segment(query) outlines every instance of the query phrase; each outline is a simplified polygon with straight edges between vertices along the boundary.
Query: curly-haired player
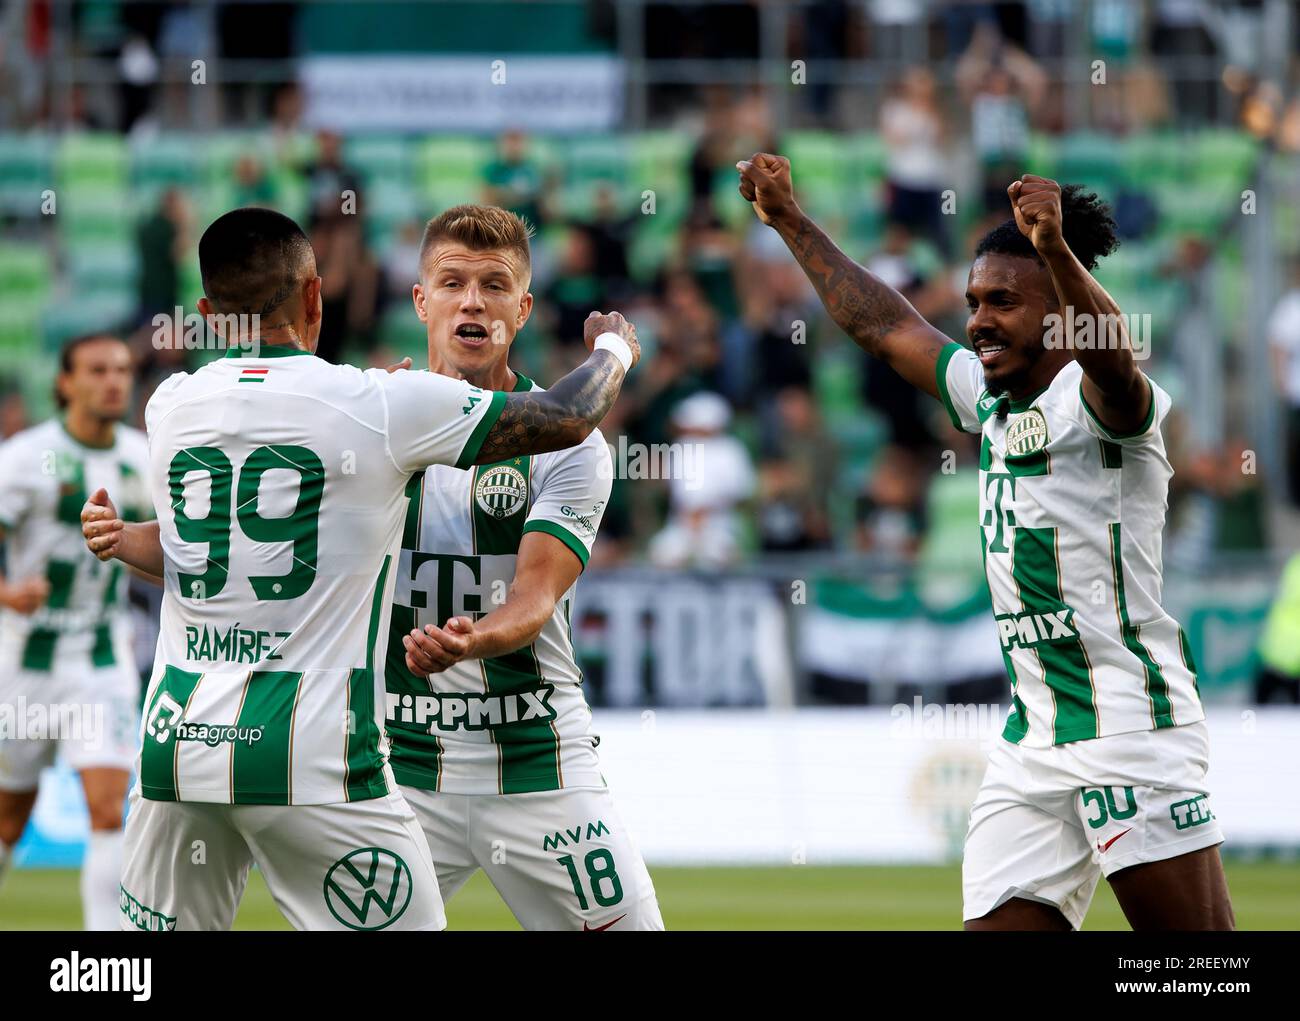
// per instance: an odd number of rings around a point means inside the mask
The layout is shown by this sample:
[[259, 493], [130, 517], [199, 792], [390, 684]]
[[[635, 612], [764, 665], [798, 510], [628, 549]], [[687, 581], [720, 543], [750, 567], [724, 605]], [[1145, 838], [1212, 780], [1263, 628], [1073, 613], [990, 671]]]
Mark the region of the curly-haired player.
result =
[[935, 330], [900, 294], [845, 256], [794, 200], [788, 159], [759, 153], [738, 165], [741, 193], [792, 250], [838, 325], [870, 354], [882, 358], [910, 383], [943, 402], [956, 428], [980, 434], [980, 542], [1014, 704], [973, 808], [963, 861], [964, 916], [967, 929], [1060, 929], [1080, 927], [1100, 875], [1106, 876], [1133, 928], [1226, 929], [1234, 922], [1218, 848], [1223, 839], [1205, 788], [1209, 741], [1190, 651], [1181, 626], [1162, 608], [1161, 547], [1170, 470], [1160, 429], [1171, 399], [1140, 370], [1123, 316], [1089, 271], [1116, 246], [1113, 223], [1096, 196], [1028, 174], [1007, 188], [1014, 216], [982, 238], [967, 280], [969, 350]]

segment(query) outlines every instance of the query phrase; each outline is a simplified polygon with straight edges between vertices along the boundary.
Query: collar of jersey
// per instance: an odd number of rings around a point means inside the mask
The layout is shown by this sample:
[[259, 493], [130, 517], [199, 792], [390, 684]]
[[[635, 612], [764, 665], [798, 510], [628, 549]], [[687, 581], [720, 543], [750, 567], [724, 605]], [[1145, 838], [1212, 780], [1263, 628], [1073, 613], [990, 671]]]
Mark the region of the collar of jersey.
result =
[[250, 357], [264, 358], [279, 357], [286, 357], [298, 355], [312, 355], [312, 352], [285, 344], [274, 345], [270, 344], [263, 344], [255, 355], [252, 349], [246, 349], [239, 347], [227, 348], [225, 358]]
[[1045, 387], [1025, 397], [1017, 399], [1011, 399], [1005, 396], [999, 399], [1006, 402], [1005, 409], [1012, 413], [1021, 413], [1028, 410], [1034, 402], [1046, 392], [1047, 388]]
[[85, 449], [92, 450], [109, 450], [113, 449], [116, 443], [116, 432], [114, 439], [106, 444], [93, 444], [87, 443], [74, 436], [68, 428], [66, 414], [59, 417], [59, 423], [66, 436], [79, 446]]
[[516, 382], [512, 392], [521, 392], [530, 391], [533, 386], [533, 381], [515, 369]]

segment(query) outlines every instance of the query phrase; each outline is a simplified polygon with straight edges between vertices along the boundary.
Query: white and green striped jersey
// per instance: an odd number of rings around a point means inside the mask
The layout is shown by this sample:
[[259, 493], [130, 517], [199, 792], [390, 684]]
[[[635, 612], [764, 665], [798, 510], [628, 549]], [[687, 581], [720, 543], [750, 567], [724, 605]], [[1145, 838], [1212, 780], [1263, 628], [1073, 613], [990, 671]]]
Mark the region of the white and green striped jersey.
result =
[[[437, 466], [412, 479], [394, 600], [386, 670], [387, 690], [386, 717], [394, 774], [400, 784], [457, 794], [505, 794], [602, 785], [590, 717], [572, 647], [570, 621], [573, 590], [565, 593], [534, 643], [500, 658], [466, 660], [424, 679], [407, 670], [401, 636], [430, 622], [440, 626], [457, 614], [479, 617], [503, 603], [515, 573], [518, 548], [525, 532], [542, 531], [565, 543], [585, 566], [610, 494], [612, 474], [611, 456], [598, 430], [583, 443], [570, 449], [463, 470]], [[515, 390], [542, 389], [518, 373]]]
[[981, 542], [1000, 642], [1012, 687], [1012, 707], [1003, 737], [1031, 748], [1195, 722], [1204, 718], [1191, 652], [1181, 626], [1162, 607], [1162, 540], [1171, 468], [1167, 460], [1160, 427], [1170, 408], [1170, 397], [1152, 381], [1151, 411], [1146, 422], [1132, 434], [1118, 435], [1101, 424], [1083, 399], [1081, 366], [1072, 360], [1044, 391], [1019, 400], [988, 394], [978, 357], [954, 342], [945, 348], [937, 363], [938, 389], [955, 426], [981, 435], [980, 470]]
[[30, 616], [7, 610], [0, 611], [0, 644], [5, 662], [27, 670], [46, 672], [70, 658], [84, 660], [97, 667], [113, 666], [130, 630], [125, 607], [127, 580], [123, 564], [101, 562], [87, 549], [81, 531], [80, 514], [89, 494], [104, 486], [127, 521], [153, 517], [147, 482], [148, 454], [145, 434], [122, 425], [115, 426], [113, 444], [103, 448], [89, 447], [72, 438], [61, 420], [52, 420], [16, 434], [0, 446], [0, 524], [6, 537], [7, 575], [12, 582], [38, 576], [49, 581], [49, 595], [44, 605]]
[[383, 726], [383, 659], [409, 478], [431, 464], [471, 465], [506, 398], [426, 371], [388, 373], [331, 364], [296, 349], [263, 346], [259, 358], [235, 351], [191, 374], [178, 373], [158, 388], [147, 408], [151, 473], [165, 559], [165, 584], [155, 669], [146, 702], [139, 776], [141, 794], [148, 799], [247, 804], [326, 804], [380, 797], [392, 789]]

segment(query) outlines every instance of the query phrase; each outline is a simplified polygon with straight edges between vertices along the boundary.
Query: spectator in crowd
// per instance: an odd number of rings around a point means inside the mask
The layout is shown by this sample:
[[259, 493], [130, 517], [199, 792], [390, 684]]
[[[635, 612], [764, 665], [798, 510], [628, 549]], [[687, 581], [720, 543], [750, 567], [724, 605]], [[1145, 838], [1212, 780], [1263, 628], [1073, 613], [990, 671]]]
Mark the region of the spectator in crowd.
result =
[[243, 153], [236, 160], [233, 170], [234, 179], [231, 208], [250, 206], [274, 208], [277, 201], [277, 192], [274, 184], [267, 174], [260, 160], [250, 153]]
[[530, 151], [527, 135], [521, 130], [513, 129], [505, 132], [499, 137], [496, 156], [484, 167], [485, 199], [487, 203], [505, 208], [519, 215], [536, 228], [542, 227], [548, 220], [548, 194], [551, 184], [541, 163]]
[[894, 93], [881, 107], [880, 130], [888, 146], [887, 163], [887, 216], [891, 221], [904, 225], [932, 241], [947, 258], [951, 256], [951, 240], [941, 205], [941, 190], [955, 184], [948, 175], [948, 162], [945, 151], [946, 128], [933, 75], [924, 66], [916, 66], [905, 72]]
[[726, 433], [732, 411], [725, 399], [714, 393], [700, 392], [682, 402], [673, 410], [672, 423], [676, 436], [670, 463], [668, 523], [652, 539], [647, 553], [652, 564], [665, 568], [718, 567], [738, 560], [743, 548], [741, 505], [753, 495], [755, 480], [751, 459], [742, 442]]
[[425, 222], [419, 219], [409, 218], [398, 224], [395, 238], [384, 253], [382, 264], [386, 302], [394, 302], [400, 309], [409, 310], [413, 286], [419, 273], [419, 255]]
[[581, 225], [591, 237], [595, 269], [608, 300], [612, 305], [616, 305], [630, 295], [634, 289], [629, 275], [628, 250], [635, 231], [637, 216], [624, 213], [619, 208], [617, 191], [610, 182], [601, 182], [595, 189], [593, 197], [593, 213], [590, 222]]
[[594, 237], [590, 231], [580, 226], [570, 226], [561, 247], [558, 270], [543, 292], [539, 310], [551, 336], [559, 345], [585, 353], [583, 342], [583, 323], [592, 310], [605, 308], [603, 281], [598, 269]]
[[925, 531], [924, 503], [927, 475], [917, 454], [906, 447], [890, 444], [882, 448], [877, 463], [856, 503], [856, 545], [861, 550], [879, 555], [889, 560], [911, 561], [916, 554]]
[[[307, 185], [309, 207], [317, 217], [324, 216], [327, 208], [342, 210], [347, 206], [359, 213], [361, 206], [361, 181], [359, 175], [345, 163], [343, 152], [343, 139], [338, 133], [322, 129], [316, 135], [317, 147], [315, 158], [302, 169]], [[348, 204], [347, 197], [350, 193], [354, 201]]]
[[806, 388], [790, 386], [777, 393], [775, 404], [779, 426], [770, 449], [760, 464], [758, 522], [761, 548], [770, 552], [794, 552], [829, 548], [832, 540], [830, 514], [831, 493], [838, 481], [838, 457], [834, 441], [822, 424], [812, 395]]
[[344, 349], [349, 342], [355, 343], [365, 352], [376, 342], [375, 329], [378, 311], [382, 301], [379, 266], [366, 241], [362, 216], [342, 212], [326, 193], [313, 215], [309, 232], [321, 280], [322, 319], [317, 351], [319, 357], [335, 362], [342, 360]]
[[980, 169], [984, 207], [988, 210], [1007, 210], [1007, 183], [1022, 174], [1028, 147], [1031, 121], [1041, 105], [1047, 86], [1047, 76], [1026, 53], [1003, 40], [989, 23], [983, 21], [976, 29], [970, 46], [957, 63], [956, 77], [959, 87], [969, 104], [971, 141]]
[[0, 440], [6, 439], [27, 427], [30, 423], [26, 400], [21, 389], [14, 380], [2, 380], [0, 384]]
[[140, 268], [136, 323], [148, 323], [158, 312], [172, 316], [180, 300], [180, 265], [192, 255], [191, 212], [184, 193], [178, 187], [168, 187], [161, 194], [157, 205], [138, 225], [136, 239]]

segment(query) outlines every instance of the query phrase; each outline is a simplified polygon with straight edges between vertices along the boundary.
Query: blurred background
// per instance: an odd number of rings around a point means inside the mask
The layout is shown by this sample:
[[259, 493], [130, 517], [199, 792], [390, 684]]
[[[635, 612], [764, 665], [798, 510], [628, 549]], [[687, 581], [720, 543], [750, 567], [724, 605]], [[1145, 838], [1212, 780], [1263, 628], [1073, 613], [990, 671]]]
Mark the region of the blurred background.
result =
[[[865, 356], [828, 321], [802, 272], [736, 193], [734, 162], [762, 149], [790, 156], [800, 202], [852, 256], [899, 289], [938, 327], [964, 337], [964, 286], [975, 237], [1009, 215], [1005, 185], [1025, 171], [1091, 187], [1109, 200], [1124, 243], [1096, 274], [1126, 312], [1151, 316], [1150, 374], [1175, 398], [1165, 437], [1175, 470], [1165, 548], [1167, 604], [1189, 636], [1216, 744], [1210, 780], [1239, 883], [1258, 893], [1242, 924], [1300, 923], [1300, 810], [1300, 302], [1300, 6], [1290, 0], [1027, 0], [999, 3], [904, 0], [448, 2], [13, 0], [0, 4], [0, 436], [49, 416], [58, 345], [86, 329], [117, 328], [138, 351], [137, 421], [153, 385], [212, 353], [156, 348], [154, 315], [195, 311], [198, 234], [218, 214], [237, 205], [271, 205], [308, 226], [324, 281], [323, 357], [368, 366], [424, 357], [424, 333], [409, 304], [423, 222], [455, 202], [506, 205], [534, 223], [534, 318], [516, 341], [511, 363], [545, 385], [582, 359], [581, 322], [592, 308], [617, 308], [636, 323], [646, 356], [603, 427], [619, 472], [592, 562], [580, 583], [574, 629], [610, 781], [659, 881], [667, 924], [955, 925], [955, 863], [988, 742], [1000, 731], [1008, 694], [972, 524], [978, 512], [976, 444], [950, 427], [941, 407]], [[77, 863], [83, 822], [75, 778], [57, 772], [46, 786], [21, 860], [50, 867]], [[744, 915], [755, 867], [838, 863], [790, 895], [778, 917]], [[731, 883], [737, 899], [698, 918], [662, 892], [672, 867], [712, 891]], [[136, 590], [141, 670], [151, 665], [158, 594]]]

